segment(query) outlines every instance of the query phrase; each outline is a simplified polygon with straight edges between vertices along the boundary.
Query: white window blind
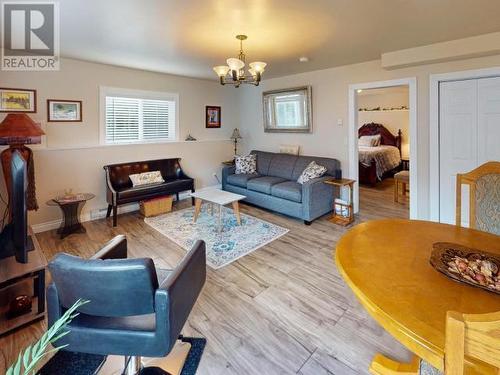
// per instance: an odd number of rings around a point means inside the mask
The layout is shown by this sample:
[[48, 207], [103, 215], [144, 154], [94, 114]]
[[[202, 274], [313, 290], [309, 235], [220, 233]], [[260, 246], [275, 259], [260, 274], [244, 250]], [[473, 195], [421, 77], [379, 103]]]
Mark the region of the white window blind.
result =
[[104, 94], [104, 140], [106, 144], [129, 143], [135, 143], [176, 140], [176, 101], [174, 98], [170, 99], [156, 99], [115, 95], [115, 93]]

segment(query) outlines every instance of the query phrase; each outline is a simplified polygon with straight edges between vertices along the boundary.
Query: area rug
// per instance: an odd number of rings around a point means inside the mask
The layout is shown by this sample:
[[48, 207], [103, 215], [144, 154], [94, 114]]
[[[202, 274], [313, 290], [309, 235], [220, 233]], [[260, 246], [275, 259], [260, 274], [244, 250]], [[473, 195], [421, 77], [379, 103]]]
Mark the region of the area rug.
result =
[[[36, 375], [93, 375], [101, 367], [107, 356], [64, 351], [58, 351], [43, 367]], [[191, 343], [191, 347], [181, 372], [181, 375], [195, 375], [201, 359], [206, 343], [206, 338], [181, 337], [180, 340]], [[141, 375], [168, 375], [165, 371], [152, 367], [146, 367], [141, 371]]]
[[229, 264], [286, 234], [289, 230], [246, 214], [241, 214], [241, 225], [238, 224], [231, 208], [223, 207], [223, 233], [218, 233], [218, 208], [215, 207], [213, 216], [208, 209], [208, 205], [203, 205], [196, 223], [193, 222], [194, 206], [185, 209], [154, 217], [145, 218], [146, 223], [186, 250], [190, 250], [196, 240], [204, 240], [206, 244], [207, 262], [210, 267], [217, 269]]

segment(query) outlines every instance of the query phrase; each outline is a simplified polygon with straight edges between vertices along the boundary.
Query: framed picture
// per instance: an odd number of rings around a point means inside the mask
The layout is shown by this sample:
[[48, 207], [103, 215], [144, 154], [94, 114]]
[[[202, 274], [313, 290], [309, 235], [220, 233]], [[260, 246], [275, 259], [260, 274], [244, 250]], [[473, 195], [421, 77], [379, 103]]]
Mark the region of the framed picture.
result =
[[219, 106], [206, 106], [206, 128], [220, 128], [221, 126], [221, 107]]
[[48, 114], [47, 122], [82, 122], [82, 101], [70, 100], [65, 100], [47, 99], [47, 116]]
[[26, 89], [0, 88], [0, 112], [15, 112], [36, 113], [36, 90]]

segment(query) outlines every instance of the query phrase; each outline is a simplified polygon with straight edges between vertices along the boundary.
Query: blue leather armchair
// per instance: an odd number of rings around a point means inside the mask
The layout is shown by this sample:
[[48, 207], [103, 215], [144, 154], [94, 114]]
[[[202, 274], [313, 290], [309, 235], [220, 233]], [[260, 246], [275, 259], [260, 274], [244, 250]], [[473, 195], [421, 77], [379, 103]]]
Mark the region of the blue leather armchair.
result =
[[124, 355], [128, 363], [137, 370], [140, 363], [139, 356], [162, 357], [169, 353], [178, 337], [205, 282], [206, 276], [205, 242], [197, 241], [191, 250], [174, 270], [156, 269], [151, 258], [127, 259], [127, 244], [125, 236], [119, 235], [109, 242], [96, 254], [88, 260], [62, 253], [57, 255], [48, 265], [53, 281], [49, 286], [47, 294], [49, 327], [69, 308], [79, 299], [91, 301], [78, 309], [79, 315], [69, 324], [70, 333], [58, 341], [58, 345], [67, 344], [67, 350], [86, 353]]

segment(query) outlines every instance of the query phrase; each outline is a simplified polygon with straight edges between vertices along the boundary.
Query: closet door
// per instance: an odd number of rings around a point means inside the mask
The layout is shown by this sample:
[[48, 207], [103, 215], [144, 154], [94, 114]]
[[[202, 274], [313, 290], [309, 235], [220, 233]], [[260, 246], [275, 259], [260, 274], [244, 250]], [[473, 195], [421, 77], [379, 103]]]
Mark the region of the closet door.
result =
[[[477, 136], [478, 112], [477, 104], [478, 100], [478, 85], [477, 80], [467, 80], [463, 81], [445, 82], [440, 84], [440, 121], [439, 125], [440, 161], [440, 222], [455, 224], [455, 204], [456, 174], [466, 172], [476, 167], [478, 158], [478, 140]], [[463, 203], [467, 202], [468, 191], [463, 189]], [[462, 216], [468, 221], [468, 215]]]
[[500, 161], [500, 77], [493, 78], [478, 79], [478, 166], [489, 161]]

